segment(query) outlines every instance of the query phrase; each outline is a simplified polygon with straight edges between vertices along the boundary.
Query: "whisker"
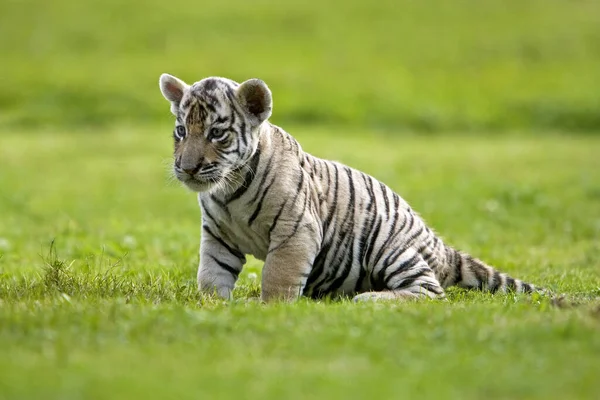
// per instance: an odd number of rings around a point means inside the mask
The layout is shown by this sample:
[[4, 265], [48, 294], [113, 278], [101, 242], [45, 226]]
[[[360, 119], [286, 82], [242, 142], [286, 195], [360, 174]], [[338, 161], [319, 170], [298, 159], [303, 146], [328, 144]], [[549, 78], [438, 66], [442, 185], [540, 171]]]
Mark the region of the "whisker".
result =
[[166, 179], [165, 184], [168, 186], [175, 186], [179, 181], [177, 178], [173, 169], [173, 162], [172, 158], [165, 158], [161, 160], [161, 164], [162, 164], [165, 170], [166, 175]]

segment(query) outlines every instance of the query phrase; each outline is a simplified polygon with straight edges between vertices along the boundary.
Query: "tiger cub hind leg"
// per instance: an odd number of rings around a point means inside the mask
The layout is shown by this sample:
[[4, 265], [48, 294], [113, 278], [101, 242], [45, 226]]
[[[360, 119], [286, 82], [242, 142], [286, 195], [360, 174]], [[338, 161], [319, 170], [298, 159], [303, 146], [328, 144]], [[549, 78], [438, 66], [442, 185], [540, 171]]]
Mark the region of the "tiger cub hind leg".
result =
[[359, 294], [354, 297], [354, 302], [373, 301], [386, 301], [393, 300], [397, 301], [416, 300], [428, 298], [433, 299], [445, 299], [445, 292], [436, 277], [433, 271], [424, 260], [421, 259], [407, 269], [406, 264], [402, 264], [395, 270], [389, 273], [385, 279], [386, 289], [379, 291], [372, 291]]
[[379, 292], [367, 292], [356, 295], [353, 299], [354, 302], [389, 301], [402, 301], [419, 300], [425, 298], [439, 298], [443, 300], [444, 296], [435, 295], [425, 289], [418, 293], [408, 290], [386, 290]]

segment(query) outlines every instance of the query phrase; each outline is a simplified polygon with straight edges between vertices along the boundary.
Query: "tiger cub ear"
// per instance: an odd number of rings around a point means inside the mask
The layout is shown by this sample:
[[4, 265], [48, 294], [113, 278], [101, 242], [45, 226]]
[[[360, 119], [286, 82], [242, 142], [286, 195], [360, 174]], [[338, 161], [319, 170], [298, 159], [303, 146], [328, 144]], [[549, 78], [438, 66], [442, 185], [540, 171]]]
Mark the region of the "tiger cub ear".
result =
[[188, 86], [186, 83], [175, 77], [171, 75], [167, 74], [163, 74], [160, 76], [159, 83], [160, 89], [165, 99], [171, 102], [171, 112], [175, 114], [182, 98], [185, 90]]
[[242, 83], [238, 88], [236, 92], [236, 97], [247, 113], [256, 121], [258, 125], [270, 117], [272, 110], [272, 94], [266, 83], [259, 79], [251, 79]]

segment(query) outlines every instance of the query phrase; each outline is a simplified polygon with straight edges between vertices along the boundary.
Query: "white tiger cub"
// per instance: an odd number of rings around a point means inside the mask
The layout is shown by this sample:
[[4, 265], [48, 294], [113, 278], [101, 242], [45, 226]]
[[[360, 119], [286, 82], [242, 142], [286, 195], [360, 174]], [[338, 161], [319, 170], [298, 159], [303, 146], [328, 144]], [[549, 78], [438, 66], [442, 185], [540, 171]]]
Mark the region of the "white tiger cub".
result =
[[266, 84], [257, 78], [239, 84], [226, 78], [210, 77], [190, 85], [168, 74], [160, 76], [160, 88], [176, 118], [174, 133], [174, 171], [177, 178], [192, 190], [197, 192], [202, 214], [202, 228], [198, 285], [200, 290], [228, 299], [245, 262], [245, 254], [251, 254], [265, 262], [262, 275], [261, 297], [265, 302], [276, 299], [291, 300], [303, 295], [316, 298], [330, 294], [355, 295], [354, 300], [424, 298], [445, 298], [444, 288], [452, 285], [496, 292], [532, 292], [536, 287], [499, 272], [479, 260], [445, 245], [401, 197], [373, 177], [336, 162], [323, 160], [306, 153], [292, 136], [268, 121], [272, 111], [272, 95]]

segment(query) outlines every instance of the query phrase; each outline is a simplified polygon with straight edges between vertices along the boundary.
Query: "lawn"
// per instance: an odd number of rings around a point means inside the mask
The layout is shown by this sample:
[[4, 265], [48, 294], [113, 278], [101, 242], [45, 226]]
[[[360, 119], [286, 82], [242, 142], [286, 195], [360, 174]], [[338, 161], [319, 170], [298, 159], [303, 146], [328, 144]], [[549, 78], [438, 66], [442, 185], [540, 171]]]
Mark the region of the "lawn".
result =
[[319, 156], [340, 160], [378, 177], [404, 196], [447, 241], [517, 276], [567, 295], [576, 306], [554, 307], [548, 299], [536, 296], [490, 295], [451, 290], [450, 301], [400, 304], [355, 304], [346, 300], [265, 305], [247, 301], [258, 294], [261, 262], [250, 260], [240, 280], [233, 304], [199, 297], [195, 289], [200, 214], [193, 194], [169, 179], [170, 126], [144, 128], [115, 127], [104, 132], [38, 131], [1, 132], [0, 149], [2, 190], [0, 200], [0, 398], [345, 398], [595, 398], [600, 390], [600, 162], [597, 156], [600, 139], [593, 136], [505, 136], [499, 137], [391, 135], [365, 130], [331, 130], [289, 126], [307, 150]]
[[[600, 391], [600, 72], [600, 1], [539, 0], [382, 1], [338, 0], [243, 1], [129, 0], [1, 0], [0, 9], [0, 399], [318, 398], [597, 399]], [[172, 124], [168, 106], [158, 91], [158, 76], [165, 71], [192, 82], [213, 74], [241, 81], [254, 77], [265, 79], [274, 93], [273, 120], [298, 138], [306, 150], [321, 157], [339, 160], [377, 177], [399, 192], [446, 241], [517, 277], [566, 295], [560, 304], [541, 296], [496, 295], [450, 290], [447, 302], [356, 304], [344, 299], [263, 305], [251, 300], [259, 294], [261, 263], [250, 257], [230, 304], [199, 296], [195, 286], [201, 215], [194, 195], [171, 178]]]

